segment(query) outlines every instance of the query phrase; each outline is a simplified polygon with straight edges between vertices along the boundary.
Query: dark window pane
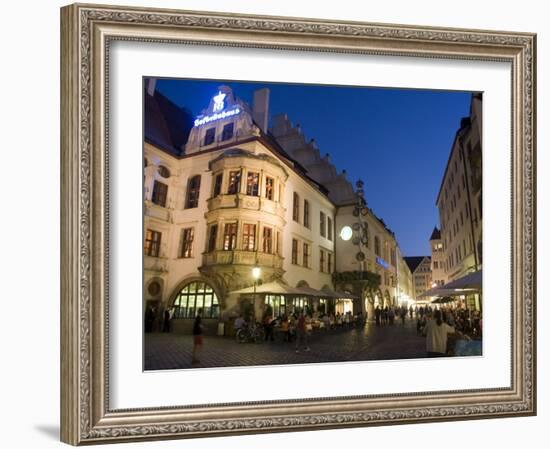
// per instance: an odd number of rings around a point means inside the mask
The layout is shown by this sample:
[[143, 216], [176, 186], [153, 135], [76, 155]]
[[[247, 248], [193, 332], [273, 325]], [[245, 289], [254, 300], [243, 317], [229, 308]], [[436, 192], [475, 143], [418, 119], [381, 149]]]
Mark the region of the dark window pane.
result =
[[232, 123], [228, 123], [230, 124], [226, 124], [223, 128], [222, 135], [222, 141], [228, 140], [232, 138], [233, 137], [234, 129], [234, 124]]
[[187, 195], [185, 208], [194, 208], [198, 207], [199, 196], [200, 192], [201, 176], [197, 175], [192, 177], [189, 181], [188, 186]]
[[210, 144], [214, 143], [215, 139], [215, 135], [216, 129], [214, 128], [210, 128], [206, 131], [204, 139], [204, 146], [210, 145]]
[[152, 196], [152, 202], [160, 206], [165, 207], [167, 198], [167, 192], [168, 186], [163, 183], [158, 181], [154, 181], [153, 191]]
[[221, 192], [222, 183], [223, 179], [223, 174], [219, 173], [221, 174], [216, 175], [215, 180], [214, 186], [213, 197], [217, 197]]
[[218, 226], [214, 224], [210, 228], [209, 238], [208, 243], [208, 252], [213, 252], [216, 248], [216, 242]]

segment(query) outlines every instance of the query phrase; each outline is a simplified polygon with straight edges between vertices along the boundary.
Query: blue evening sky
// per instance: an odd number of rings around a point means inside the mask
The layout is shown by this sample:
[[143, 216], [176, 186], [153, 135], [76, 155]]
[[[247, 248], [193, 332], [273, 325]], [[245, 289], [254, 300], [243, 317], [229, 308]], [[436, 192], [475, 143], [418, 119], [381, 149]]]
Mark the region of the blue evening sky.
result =
[[381, 88], [326, 86], [297, 84], [280, 84], [256, 82], [177, 80], [157, 80], [157, 89], [179, 106], [184, 106], [197, 116], [207, 106], [211, 97], [217, 93], [217, 87], [223, 84], [231, 87], [235, 95], [251, 105], [254, 90], [265, 87], [270, 89], [270, 116], [285, 112], [294, 125], [299, 123], [307, 139], [314, 138], [323, 156], [327, 152], [339, 171], [345, 168], [349, 180], [354, 183], [360, 177], [365, 183], [365, 195], [369, 206], [394, 231], [404, 256], [430, 255], [428, 240], [435, 225], [440, 226], [435, 201], [454, 137], [463, 117], [468, 115], [471, 93], [466, 92]]

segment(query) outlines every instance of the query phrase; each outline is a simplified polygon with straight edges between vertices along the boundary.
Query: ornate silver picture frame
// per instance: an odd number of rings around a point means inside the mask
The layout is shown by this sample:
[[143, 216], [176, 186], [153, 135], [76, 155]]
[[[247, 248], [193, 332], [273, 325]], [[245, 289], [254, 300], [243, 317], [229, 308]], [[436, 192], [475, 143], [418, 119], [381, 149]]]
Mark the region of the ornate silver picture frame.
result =
[[[526, 33], [457, 29], [291, 18], [75, 4], [61, 8], [61, 440], [74, 445], [115, 442], [289, 431], [519, 416], [536, 415], [536, 207], [536, 35]], [[110, 320], [109, 235], [109, 172], [109, 51], [116, 41], [246, 48], [344, 54], [391, 56], [509, 63], [511, 67], [510, 95], [512, 100], [509, 135], [511, 150], [511, 299], [510, 386], [505, 388], [464, 389], [459, 385], [453, 390], [426, 392], [422, 391], [333, 397], [327, 392], [325, 396], [274, 400], [260, 398], [253, 402], [208, 403], [203, 405], [147, 407], [136, 409], [115, 409], [111, 404], [109, 349]]]

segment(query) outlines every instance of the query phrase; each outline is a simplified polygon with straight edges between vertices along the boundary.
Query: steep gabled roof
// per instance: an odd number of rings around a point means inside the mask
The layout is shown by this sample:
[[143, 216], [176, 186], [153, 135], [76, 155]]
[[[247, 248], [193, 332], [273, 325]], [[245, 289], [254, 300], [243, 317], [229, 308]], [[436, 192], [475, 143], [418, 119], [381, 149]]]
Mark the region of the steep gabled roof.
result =
[[440, 230], [436, 227], [434, 227], [433, 231], [430, 238], [430, 241], [435, 240], [439, 240], [441, 239], [441, 235]]
[[429, 256], [408, 256], [410, 257], [405, 257], [403, 258], [407, 264], [412, 274], [415, 271], [425, 258], [431, 259], [430, 258]]
[[158, 91], [151, 95], [144, 88], [144, 140], [154, 145], [175, 156], [181, 156], [183, 146], [187, 141], [190, 130], [193, 125], [193, 118], [191, 114], [187, 109], [179, 107]]

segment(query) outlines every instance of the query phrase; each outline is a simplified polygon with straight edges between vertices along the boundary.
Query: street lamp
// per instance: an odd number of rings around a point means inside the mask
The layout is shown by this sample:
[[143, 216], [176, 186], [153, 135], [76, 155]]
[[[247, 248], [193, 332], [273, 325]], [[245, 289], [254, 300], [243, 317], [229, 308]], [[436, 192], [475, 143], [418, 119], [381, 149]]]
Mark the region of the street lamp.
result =
[[346, 225], [341, 230], [340, 235], [341, 239], [345, 241], [349, 241], [352, 237], [353, 235], [353, 231], [351, 227]]

